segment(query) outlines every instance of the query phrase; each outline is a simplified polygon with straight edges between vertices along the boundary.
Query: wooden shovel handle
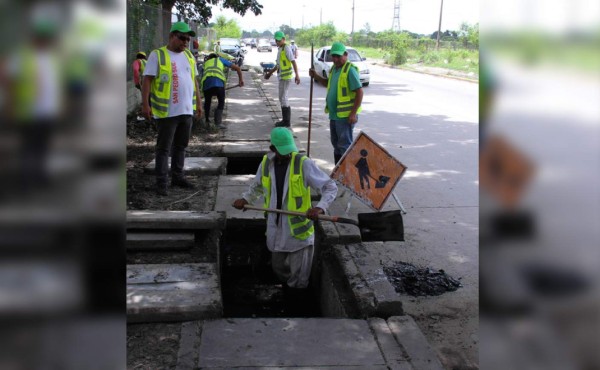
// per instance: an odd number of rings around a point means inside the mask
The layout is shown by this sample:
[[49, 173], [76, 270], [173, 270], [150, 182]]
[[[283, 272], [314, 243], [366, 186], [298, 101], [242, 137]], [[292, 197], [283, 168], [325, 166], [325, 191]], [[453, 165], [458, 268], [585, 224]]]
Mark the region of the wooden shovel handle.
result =
[[[247, 204], [243, 206], [246, 209], [282, 214], [289, 215], [306, 217], [306, 213], [291, 211], [281, 210], [277, 209], [265, 208], [253, 206]], [[335, 222], [343, 222], [348, 219], [341, 218], [336, 216], [331, 216], [319, 214], [318, 217], [321, 220]], [[344, 222], [347, 223], [356, 223], [354, 222]], [[349, 220], [352, 221], [354, 220]]]

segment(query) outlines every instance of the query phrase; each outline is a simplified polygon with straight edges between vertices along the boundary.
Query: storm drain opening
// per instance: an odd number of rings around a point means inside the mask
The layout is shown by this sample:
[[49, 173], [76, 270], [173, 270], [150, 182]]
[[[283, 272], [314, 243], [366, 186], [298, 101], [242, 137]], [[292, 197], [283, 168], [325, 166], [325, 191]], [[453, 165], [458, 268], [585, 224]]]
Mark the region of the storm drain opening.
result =
[[436, 296], [448, 292], [455, 291], [462, 286], [459, 280], [453, 278], [447, 274], [442, 270], [437, 270], [427, 267], [420, 267], [407, 263], [398, 261], [391, 266], [387, 266], [383, 268], [385, 274], [397, 293], [413, 296]]
[[245, 318], [262, 317], [321, 317], [318, 299], [312, 288], [307, 291], [289, 289], [275, 276], [271, 266], [271, 254], [266, 246], [265, 225], [237, 225], [229, 222], [221, 242], [220, 252], [221, 262], [221, 284], [224, 312], [224, 317], [241, 317]]
[[226, 174], [230, 175], [234, 175], [255, 174], [262, 160], [263, 156], [249, 156], [245, 157], [228, 157], [227, 162]]

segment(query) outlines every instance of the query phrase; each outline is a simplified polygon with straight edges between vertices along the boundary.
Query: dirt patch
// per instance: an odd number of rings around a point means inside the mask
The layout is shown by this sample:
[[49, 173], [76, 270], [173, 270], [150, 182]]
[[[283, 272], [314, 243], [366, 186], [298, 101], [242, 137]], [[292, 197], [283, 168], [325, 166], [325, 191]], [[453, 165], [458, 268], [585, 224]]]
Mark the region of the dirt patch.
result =
[[177, 359], [181, 329], [181, 323], [158, 323], [154, 324], [127, 324], [127, 369], [175, 369], [177, 364]]
[[[127, 124], [127, 210], [184, 210], [209, 211], [213, 209], [215, 197], [205, 196], [208, 192], [216, 192], [217, 176], [187, 176], [188, 180], [196, 186], [195, 190], [176, 188], [169, 188], [169, 196], [157, 196], [155, 192], [155, 178], [152, 173], [146, 172], [145, 167], [155, 158], [156, 132], [154, 127], [146, 121], [137, 121], [135, 117], [131, 117]], [[218, 149], [210, 143], [218, 142], [218, 131], [205, 128], [199, 121], [194, 123], [186, 156], [192, 156], [209, 157], [218, 155]]]
[[[145, 121], [138, 121], [135, 116], [129, 118], [127, 124], [127, 210], [180, 210], [213, 211], [216, 198], [218, 176], [188, 176], [189, 180], [197, 187], [193, 190], [169, 187], [169, 196], [158, 196], [155, 192], [155, 178], [153, 174], [145, 171], [145, 167], [155, 158], [156, 129]], [[176, 369], [178, 355], [181, 323], [157, 323], [153, 324], [127, 324], [127, 369]], [[127, 252], [127, 264], [146, 263], [178, 263], [215, 262], [217, 258], [216, 254], [210, 255], [199, 245], [188, 251], [168, 252]], [[211, 143], [218, 141], [218, 132], [201, 127], [200, 122], [195, 122], [186, 156], [218, 156], [217, 150]], [[203, 243], [197, 244], [217, 244], [221, 231], [207, 231], [202, 237]]]

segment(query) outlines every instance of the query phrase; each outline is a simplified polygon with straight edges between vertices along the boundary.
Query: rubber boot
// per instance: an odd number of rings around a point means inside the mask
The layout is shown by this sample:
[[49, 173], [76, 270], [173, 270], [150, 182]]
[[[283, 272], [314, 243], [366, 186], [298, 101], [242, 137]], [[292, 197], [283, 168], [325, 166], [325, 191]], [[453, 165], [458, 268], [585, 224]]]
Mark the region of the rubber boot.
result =
[[215, 124], [218, 128], [223, 129], [225, 128], [225, 126], [222, 122], [222, 118], [223, 110], [216, 109], [214, 115], [214, 120]]
[[276, 123], [275, 126], [278, 127], [289, 127], [291, 126], [290, 122], [291, 116], [291, 107], [282, 107], [282, 120]]
[[284, 109], [286, 107], [281, 107], [282, 117], [282, 119], [281, 120], [276, 122], [275, 125], [275, 127], [282, 127], [282, 126], [284, 122], [284, 114], [285, 116]]

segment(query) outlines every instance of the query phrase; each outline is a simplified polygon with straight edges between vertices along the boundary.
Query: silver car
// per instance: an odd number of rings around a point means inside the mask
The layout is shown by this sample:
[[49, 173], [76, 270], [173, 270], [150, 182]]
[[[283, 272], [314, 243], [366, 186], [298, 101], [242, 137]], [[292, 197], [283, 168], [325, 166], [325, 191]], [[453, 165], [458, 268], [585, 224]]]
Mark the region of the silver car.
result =
[[[333, 64], [330, 52], [331, 46], [327, 46], [319, 49], [314, 56], [314, 66], [315, 72], [325, 78], [329, 78], [328, 74]], [[368, 86], [370, 82], [370, 72], [367, 63], [365, 62], [366, 58], [363, 58], [354, 48], [346, 47], [346, 50], [348, 54], [348, 60], [358, 67], [360, 80], [363, 86]]]
[[270, 52], [272, 51], [272, 47], [269, 41], [269, 40], [264, 39], [260, 39], [258, 42], [257, 47], [257, 51], [259, 52], [266, 51]]

